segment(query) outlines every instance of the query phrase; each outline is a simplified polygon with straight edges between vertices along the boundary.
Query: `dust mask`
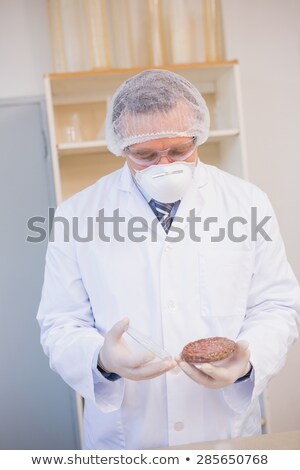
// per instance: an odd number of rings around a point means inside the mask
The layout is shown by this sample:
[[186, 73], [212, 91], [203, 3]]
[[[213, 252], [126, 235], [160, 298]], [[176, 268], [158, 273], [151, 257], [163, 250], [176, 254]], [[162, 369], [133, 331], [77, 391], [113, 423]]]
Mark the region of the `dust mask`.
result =
[[163, 203], [171, 203], [181, 199], [186, 191], [190, 187], [193, 177], [193, 175], [196, 164], [195, 162], [190, 163], [186, 162], [175, 162], [167, 164], [153, 165], [142, 170], [137, 170], [135, 173], [135, 178], [137, 182], [146, 192], [150, 197]]

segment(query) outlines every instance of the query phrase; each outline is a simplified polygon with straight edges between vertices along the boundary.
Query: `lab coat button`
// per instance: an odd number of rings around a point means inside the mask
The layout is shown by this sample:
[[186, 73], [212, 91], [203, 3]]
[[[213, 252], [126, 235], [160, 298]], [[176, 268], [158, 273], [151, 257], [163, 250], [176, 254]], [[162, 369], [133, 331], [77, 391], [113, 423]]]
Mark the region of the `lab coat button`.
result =
[[170, 300], [168, 304], [169, 309], [171, 310], [175, 310], [176, 308], [176, 303], [172, 300]]
[[185, 425], [181, 422], [176, 422], [174, 426], [174, 428], [176, 431], [180, 431], [183, 430], [184, 426]]
[[175, 246], [172, 244], [168, 244], [167, 246], [166, 244], [165, 251], [169, 251]]

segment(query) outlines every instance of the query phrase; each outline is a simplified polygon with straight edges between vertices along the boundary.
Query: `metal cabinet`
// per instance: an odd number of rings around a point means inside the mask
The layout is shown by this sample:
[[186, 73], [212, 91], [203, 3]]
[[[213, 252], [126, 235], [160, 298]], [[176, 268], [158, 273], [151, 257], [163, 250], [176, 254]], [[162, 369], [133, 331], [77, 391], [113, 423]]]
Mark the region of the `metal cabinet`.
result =
[[41, 291], [47, 242], [47, 236], [40, 242], [27, 241], [27, 236], [44, 238], [29, 230], [28, 223], [34, 217], [38, 217], [40, 227], [47, 233], [48, 208], [54, 205], [55, 200], [46, 126], [44, 120], [46, 115], [41, 98], [26, 99], [0, 100], [0, 192], [1, 236], [0, 253], [1, 264], [0, 275], [0, 313], [1, 317], [0, 340], [0, 449], [78, 449], [80, 444], [76, 413], [76, 403], [75, 394], [50, 368], [40, 345], [39, 330], [36, 317]]

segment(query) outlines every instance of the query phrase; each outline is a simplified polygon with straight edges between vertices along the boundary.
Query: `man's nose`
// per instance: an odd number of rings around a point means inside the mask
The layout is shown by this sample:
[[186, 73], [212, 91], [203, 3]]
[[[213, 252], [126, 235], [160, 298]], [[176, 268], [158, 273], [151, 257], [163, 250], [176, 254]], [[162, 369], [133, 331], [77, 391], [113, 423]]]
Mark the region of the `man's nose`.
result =
[[158, 163], [159, 164], [166, 164], [170, 163], [170, 161], [167, 156], [168, 155], [168, 151], [164, 151], [166, 152], [162, 152], [161, 157], [160, 155], [160, 159]]
[[158, 163], [159, 164], [166, 164], [170, 163], [170, 162], [166, 156], [163, 156]]

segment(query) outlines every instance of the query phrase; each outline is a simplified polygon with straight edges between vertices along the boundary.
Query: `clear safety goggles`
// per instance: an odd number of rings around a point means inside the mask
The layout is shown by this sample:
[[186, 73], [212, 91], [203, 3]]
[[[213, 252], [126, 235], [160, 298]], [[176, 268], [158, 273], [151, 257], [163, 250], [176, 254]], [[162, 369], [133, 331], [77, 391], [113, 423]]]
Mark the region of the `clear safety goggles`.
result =
[[186, 142], [182, 144], [176, 145], [167, 149], [161, 151], [159, 150], [147, 148], [140, 148], [126, 147], [124, 150], [125, 155], [129, 157], [132, 161], [142, 166], [147, 167], [153, 165], [158, 164], [162, 157], [166, 157], [170, 162], [174, 162], [183, 161], [190, 157], [195, 150], [197, 141], [196, 137], [194, 137]]

